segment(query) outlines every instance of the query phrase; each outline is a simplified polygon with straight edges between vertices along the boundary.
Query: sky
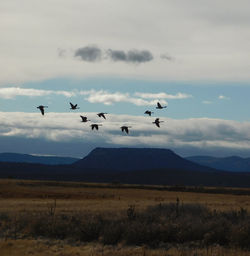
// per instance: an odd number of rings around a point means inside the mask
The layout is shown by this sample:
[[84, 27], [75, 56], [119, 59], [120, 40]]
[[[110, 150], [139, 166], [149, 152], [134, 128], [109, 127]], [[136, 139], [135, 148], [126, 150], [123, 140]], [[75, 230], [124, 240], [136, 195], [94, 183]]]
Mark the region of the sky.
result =
[[[225, 156], [236, 155], [250, 158], [250, 71], [250, 2], [243, 0], [236, 1], [230, 0], [158, 0], [152, 1], [146, 0], [128, 1], [118, 0], [49, 0], [40, 1], [34, 0], [1, 0], [0, 5], [0, 152], [12, 152], [33, 154], [83, 157], [96, 147], [153, 147], [168, 148], [183, 156], [200, 155]], [[36, 107], [40, 105], [48, 106], [43, 117]], [[120, 127], [124, 125], [131, 126], [129, 134], [122, 133]], [[101, 124], [99, 131], [91, 131], [90, 123]], [[162, 121], [160, 129], [152, 123], [157, 117]], [[108, 113], [106, 121], [96, 115], [100, 112]], [[83, 124], [79, 115], [87, 116], [91, 121]], [[80, 109], [70, 110], [69, 102], [79, 105]], [[156, 109], [156, 102], [168, 107], [161, 110]], [[147, 109], [154, 112], [150, 118], [144, 114]]]

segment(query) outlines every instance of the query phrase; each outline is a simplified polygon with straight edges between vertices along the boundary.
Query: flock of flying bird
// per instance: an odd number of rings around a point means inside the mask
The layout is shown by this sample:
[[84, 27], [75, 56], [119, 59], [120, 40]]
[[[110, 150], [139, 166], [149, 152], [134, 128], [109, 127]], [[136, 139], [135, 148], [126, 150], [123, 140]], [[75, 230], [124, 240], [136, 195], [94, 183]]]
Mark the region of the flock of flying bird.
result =
[[[125, 133], [129, 134], [129, 128], [133, 128], [130, 126], [125, 126], [125, 125], [120, 127], [122, 132], [127, 132]], [[42, 116], [45, 113], [44, 108], [48, 108], [48, 106], [45, 106], [41, 105], [37, 107], [41, 112]], [[96, 129], [97, 131], [99, 128], [99, 126], [103, 126], [101, 124], [97, 124], [95, 123], [90, 125], [92, 130]], [[151, 123], [155, 124], [155, 125], [160, 128], [160, 123], [165, 121], [160, 121], [159, 117], [158, 119], [157, 117], [154, 122]], [[71, 110], [75, 110], [80, 108], [78, 106], [76, 103], [75, 105], [70, 102]], [[92, 120], [87, 120], [89, 119], [85, 116], [80, 115], [80, 116], [82, 120], [81, 122], [87, 122]], [[167, 106], [163, 106], [158, 102], [157, 101], [157, 105], [156, 109], [160, 109], [167, 108]], [[105, 113], [106, 114], [108, 113], [106, 113], [101, 112], [97, 114], [98, 116], [98, 117], [106, 119]], [[151, 110], [147, 110], [143, 113], [150, 116], [155, 112], [149, 111]]]

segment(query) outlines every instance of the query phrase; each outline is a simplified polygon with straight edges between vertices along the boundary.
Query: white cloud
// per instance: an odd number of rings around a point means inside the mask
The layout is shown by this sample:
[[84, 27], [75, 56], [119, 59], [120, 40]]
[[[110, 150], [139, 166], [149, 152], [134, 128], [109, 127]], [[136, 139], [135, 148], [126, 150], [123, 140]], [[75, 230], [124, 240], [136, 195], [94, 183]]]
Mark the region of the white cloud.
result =
[[148, 101], [138, 98], [131, 97], [129, 94], [115, 93], [94, 92], [96, 93], [90, 95], [85, 99], [87, 100], [91, 103], [102, 103], [108, 105], [119, 102], [126, 102], [134, 104], [138, 106], [152, 105], [156, 105], [156, 102], [158, 101]]
[[163, 99], [184, 99], [192, 97], [192, 95], [183, 93], [171, 94], [167, 94], [162, 92], [158, 93], [147, 93], [135, 92], [134, 94], [117, 92], [113, 93], [103, 90], [95, 91], [97, 90], [91, 90], [89, 91], [80, 91], [81, 96], [82, 95], [87, 95], [86, 100], [92, 103], [102, 103], [108, 105], [112, 105], [110, 104], [121, 102], [125, 102], [134, 104], [138, 106], [154, 106], [160, 99], [162, 104], [167, 104], [167, 102]]
[[[78, 113], [46, 113], [44, 117], [39, 113], [28, 113], [14, 112], [8, 113], [4, 112], [0, 112], [0, 136], [14, 137], [37, 138], [56, 142], [67, 141], [79, 141], [104, 143], [129, 146], [165, 147], [174, 148], [189, 147], [207, 149], [214, 148], [221, 149], [225, 148], [230, 149], [250, 149], [250, 122], [239, 122], [227, 120], [204, 118], [198, 118], [178, 120], [160, 117], [163, 122], [160, 129], [153, 124], [154, 118], [138, 116], [120, 115], [109, 114], [106, 121], [97, 117], [96, 113], [86, 113], [89, 119], [93, 122], [102, 124], [99, 131], [92, 131], [90, 128], [90, 122], [86, 123], [82, 123]], [[129, 135], [123, 134], [119, 128], [123, 125], [128, 125], [132, 127]]]
[[214, 102], [207, 100], [202, 101], [203, 104], [212, 104]]
[[15, 87], [5, 87], [0, 89], [0, 98], [6, 99], [10, 99], [14, 98], [18, 96], [39, 97], [51, 95], [61, 95], [69, 98], [77, 95], [81, 95], [86, 96], [85, 99], [91, 103], [102, 103], [106, 105], [111, 105], [115, 103], [124, 102], [133, 104], [139, 106], [151, 106], [155, 105], [159, 99], [164, 104], [168, 103], [163, 99], [185, 99], [193, 96], [187, 94], [181, 93], [177, 93], [176, 95], [172, 95], [164, 93], [139, 93], [137, 92], [133, 94], [128, 93], [114, 92], [114, 93], [103, 90], [89, 90], [85, 91], [81, 90], [81, 91], [76, 90], [72, 91], [57, 91], [49, 90], [35, 89]]
[[9, 99], [19, 96], [38, 97], [52, 95], [50, 94], [58, 95], [62, 95], [66, 97], [70, 97], [75, 96], [75, 94], [74, 92], [66, 91], [54, 91], [50, 90], [32, 89], [16, 87], [7, 87], [3, 88], [0, 88], [0, 98]]
[[[122, 102], [131, 103], [138, 106], [151, 106], [156, 105], [157, 101], [158, 100], [146, 100], [142, 98], [144, 97], [135, 97], [136, 95], [140, 96], [139, 93], [134, 93], [136, 94], [132, 95], [129, 93], [123, 93], [119, 92], [111, 93], [107, 91], [101, 90], [98, 91], [92, 90], [88, 91], [83, 91], [79, 93], [83, 95], [88, 95], [85, 99], [91, 103], [102, 103], [106, 105], [110, 105], [114, 103], [120, 103]], [[164, 104], [168, 103], [164, 100], [160, 101]]]
[[229, 100], [231, 98], [223, 95], [219, 95], [218, 98], [218, 99], [223, 100]]
[[135, 93], [135, 95], [141, 97], [141, 98], [152, 99], [184, 99], [192, 97], [192, 95], [183, 93], [178, 93], [174, 95], [172, 94], [162, 93], [164, 92], [158, 93], [137, 93], [139, 92]]

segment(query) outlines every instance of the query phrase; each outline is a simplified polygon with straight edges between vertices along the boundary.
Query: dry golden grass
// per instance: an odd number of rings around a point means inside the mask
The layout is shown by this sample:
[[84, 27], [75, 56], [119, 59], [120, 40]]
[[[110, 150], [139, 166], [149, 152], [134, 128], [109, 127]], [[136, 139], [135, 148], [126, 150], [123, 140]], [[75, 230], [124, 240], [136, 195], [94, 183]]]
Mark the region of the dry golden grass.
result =
[[0, 241], [0, 250], [1, 256], [31, 256], [29, 255], [38, 256], [109, 256], [249, 256], [250, 252], [248, 251], [229, 249], [223, 248], [219, 246], [214, 246], [207, 249], [192, 249], [183, 247], [166, 249], [151, 249], [144, 246], [125, 246], [121, 244], [117, 246], [104, 246], [100, 244], [94, 243], [82, 244], [84, 243], [77, 243], [73, 244], [58, 240], [27, 240], [24, 239], [20, 240], [14, 240]]
[[[176, 202], [177, 196], [183, 203], [198, 203], [203, 204], [211, 209], [221, 210], [225, 211], [230, 210], [238, 210], [242, 208], [250, 210], [250, 195], [244, 195], [214, 194], [204, 193], [176, 192], [153, 189], [150, 187], [147, 189], [129, 188], [105, 187], [105, 185], [91, 184], [76, 182], [65, 182], [31, 181], [9, 180], [0, 180], [0, 213], [6, 213], [15, 215], [21, 212], [47, 212], [56, 199], [56, 213], [73, 213], [77, 212], [102, 213], [112, 214], [112, 212], [123, 213], [127, 210], [129, 205], [135, 205], [137, 210], [144, 210], [146, 207], [159, 204], [160, 202], [165, 203]], [[103, 246], [99, 244], [90, 243], [86, 244], [66, 241], [32, 240], [20, 239], [22, 240], [14, 240], [0, 241], [0, 256], [48, 255], [69, 256], [79, 255], [105, 256], [111, 255], [124, 256], [128, 255], [169, 256], [210, 256], [237, 255], [241, 256], [250, 255], [250, 252], [223, 248], [214, 246], [207, 249], [171, 248], [169, 250], [159, 249], [153, 249], [142, 247], [128, 247], [121, 244], [117, 246]]]
[[[216, 194], [203, 193], [183, 192], [167, 191], [147, 189], [123, 188], [113, 188], [97, 187], [91, 187], [91, 183], [86, 185], [90, 187], [84, 187], [86, 183], [35, 181], [0, 180], [0, 212], [41, 211], [47, 211], [48, 206], [57, 198], [57, 212], [75, 212], [88, 211], [93, 213], [107, 211], [123, 211], [127, 209], [129, 205], [135, 205], [137, 210], [144, 209], [150, 205], [155, 205], [161, 202], [167, 203], [171, 202], [175, 202], [177, 197], [183, 202], [188, 203], [200, 203], [205, 205], [212, 209], [221, 210], [239, 210], [241, 207], [250, 210], [250, 195], [244, 195]], [[97, 184], [92, 184], [94, 186]]]

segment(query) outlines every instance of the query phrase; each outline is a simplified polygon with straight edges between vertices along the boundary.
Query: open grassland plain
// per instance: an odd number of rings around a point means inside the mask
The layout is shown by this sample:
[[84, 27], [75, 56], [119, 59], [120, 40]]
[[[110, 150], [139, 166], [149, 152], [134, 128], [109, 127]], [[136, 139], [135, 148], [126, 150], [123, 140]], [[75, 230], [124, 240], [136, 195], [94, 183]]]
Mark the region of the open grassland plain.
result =
[[99, 243], [90, 243], [86, 244], [74, 243], [74, 244], [59, 240], [43, 240], [39, 239], [35, 240], [28, 240], [25, 239], [21, 240], [9, 240], [5, 242], [1, 242], [0, 248], [1, 252], [1, 256], [7, 256], [11, 255], [16, 256], [28, 256], [32, 255], [39, 256], [86, 256], [201, 256], [205, 255], [214, 256], [248, 256], [250, 252], [237, 249], [230, 249], [224, 248], [220, 246], [212, 246], [208, 248], [191, 248], [184, 246], [174, 247], [166, 249], [153, 249], [146, 246], [125, 246], [121, 244], [116, 246], [108, 245], [103, 245]]
[[79, 182], [68, 182], [9, 180], [0, 180], [0, 256], [39, 255], [94, 255], [150, 255], [179, 256], [232, 255], [250, 255], [250, 189], [222, 188], [190, 188], [178, 186], [173, 187], [157, 186], [139, 186], [115, 184], [94, 184]]

